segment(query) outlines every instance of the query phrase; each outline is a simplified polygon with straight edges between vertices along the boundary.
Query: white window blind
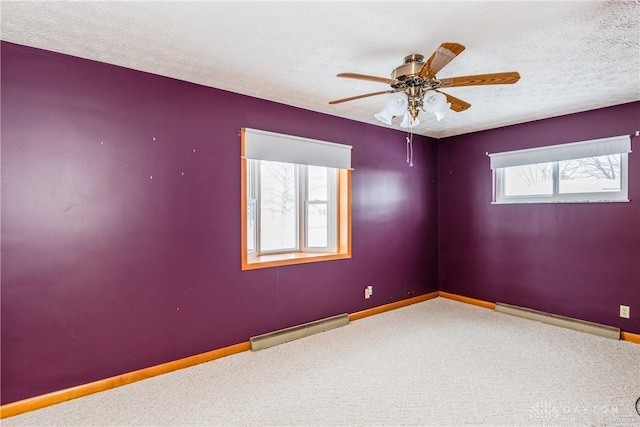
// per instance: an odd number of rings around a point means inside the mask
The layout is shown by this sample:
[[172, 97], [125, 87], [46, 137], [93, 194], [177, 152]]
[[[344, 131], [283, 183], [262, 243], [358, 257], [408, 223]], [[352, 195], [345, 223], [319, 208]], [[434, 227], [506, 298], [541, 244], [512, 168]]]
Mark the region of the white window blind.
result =
[[628, 135], [564, 144], [498, 153], [489, 154], [491, 169], [495, 169], [509, 167], [566, 160], [594, 157], [613, 154], [627, 153], [631, 152], [631, 144], [629, 135]]
[[275, 161], [279, 162], [347, 169], [351, 169], [351, 146], [270, 132], [248, 128], [244, 128], [245, 136], [245, 148], [244, 157], [249, 159]]

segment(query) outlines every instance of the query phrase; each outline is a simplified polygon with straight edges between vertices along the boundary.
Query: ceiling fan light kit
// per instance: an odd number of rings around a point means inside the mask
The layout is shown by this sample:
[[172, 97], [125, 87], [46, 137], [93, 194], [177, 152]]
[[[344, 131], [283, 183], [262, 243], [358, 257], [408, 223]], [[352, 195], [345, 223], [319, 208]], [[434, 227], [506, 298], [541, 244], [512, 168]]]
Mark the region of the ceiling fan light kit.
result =
[[[373, 115], [379, 120], [388, 125], [393, 124], [392, 117], [403, 117], [401, 124], [403, 128], [416, 126], [420, 123], [417, 117], [421, 111], [434, 113], [439, 122], [449, 109], [458, 112], [467, 110], [471, 104], [438, 90], [447, 87], [504, 84], [514, 84], [521, 78], [518, 72], [509, 72], [485, 74], [439, 79], [435, 75], [466, 48], [458, 43], [444, 42], [426, 62], [422, 54], [412, 54], [405, 56], [404, 63], [393, 70], [390, 78], [386, 78], [354, 73], [340, 73], [336, 77], [364, 80], [385, 83], [391, 86], [389, 90], [375, 92], [332, 101], [328, 104], [336, 104], [372, 96], [395, 93], [400, 95], [406, 102], [398, 102], [398, 96], [391, 98], [381, 112]], [[398, 111], [402, 104], [402, 112]]]

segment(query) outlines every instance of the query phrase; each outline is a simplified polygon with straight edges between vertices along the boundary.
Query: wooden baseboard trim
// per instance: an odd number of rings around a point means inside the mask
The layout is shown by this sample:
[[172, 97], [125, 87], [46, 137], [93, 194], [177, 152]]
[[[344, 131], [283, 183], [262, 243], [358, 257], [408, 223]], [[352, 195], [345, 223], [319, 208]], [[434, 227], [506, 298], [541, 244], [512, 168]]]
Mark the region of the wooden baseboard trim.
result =
[[250, 350], [250, 341], [237, 344], [150, 367], [81, 385], [10, 403], [0, 406], [0, 419], [9, 417], [50, 406], [59, 403], [92, 394], [160, 375], [245, 351]]
[[352, 321], [361, 319], [373, 315], [392, 310], [428, 300], [438, 297], [438, 291], [434, 292], [387, 304], [380, 306], [375, 307], [354, 313], [349, 314], [349, 320]]
[[640, 334], [636, 334], [628, 332], [622, 331], [621, 331], [620, 335], [620, 339], [622, 340], [640, 344]]
[[[0, 406], [0, 419], [6, 418], [46, 407], [113, 388], [210, 361], [227, 356], [250, 350], [252, 345], [248, 341], [154, 366], [93, 382], [10, 403]], [[485, 301], [440, 291], [434, 292], [349, 314], [349, 321], [357, 320], [377, 314], [436, 298], [441, 297], [491, 309], [495, 309], [495, 304]], [[640, 334], [636, 334], [622, 331], [619, 339], [640, 344]]]
[[[248, 340], [242, 343], [154, 366], [112, 377], [22, 400], [0, 406], [0, 419], [10, 417], [99, 392], [195, 365], [252, 349]], [[358, 319], [438, 297], [438, 291], [351, 314], [349, 316], [350, 321]]]
[[[439, 297], [442, 297], [478, 306], [491, 309], [495, 309], [496, 304], [487, 301], [466, 297], [460, 295], [439, 291]], [[640, 334], [636, 334], [628, 332], [620, 331], [620, 340], [622, 340], [640, 344]]]
[[467, 297], [459, 295], [441, 291], [439, 291], [438, 294], [441, 297], [458, 301], [490, 309], [495, 309], [495, 303]]

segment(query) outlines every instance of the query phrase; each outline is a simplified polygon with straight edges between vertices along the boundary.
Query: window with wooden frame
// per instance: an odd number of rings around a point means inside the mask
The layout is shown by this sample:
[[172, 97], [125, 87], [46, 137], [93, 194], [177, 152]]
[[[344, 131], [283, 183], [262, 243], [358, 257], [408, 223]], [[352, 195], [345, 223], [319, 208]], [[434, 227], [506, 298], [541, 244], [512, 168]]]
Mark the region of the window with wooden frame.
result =
[[247, 270], [295, 264], [351, 258], [350, 232], [350, 162], [351, 146], [245, 128], [241, 132], [241, 155], [242, 269]]

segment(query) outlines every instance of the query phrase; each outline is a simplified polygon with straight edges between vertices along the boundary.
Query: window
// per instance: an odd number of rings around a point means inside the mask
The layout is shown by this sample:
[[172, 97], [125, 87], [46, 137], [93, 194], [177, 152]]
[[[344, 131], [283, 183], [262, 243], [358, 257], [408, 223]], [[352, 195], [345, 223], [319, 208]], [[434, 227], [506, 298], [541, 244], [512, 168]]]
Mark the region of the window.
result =
[[337, 239], [337, 169], [325, 167], [259, 160], [247, 160], [247, 249], [249, 255], [260, 255], [289, 252], [335, 252]]
[[628, 201], [627, 177], [628, 154], [631, 150], [629, 135], [588, 141], [500, 153], [491, 154], [491, 167], [494, 172], [494, 203], [502, 204], [515, 203], [567, 202], [605, 202]]
[[350, 258], [350, 146], [312, 140], [250, 129], [242, 129], [242, 240], [242, 270], [293, 264]]

